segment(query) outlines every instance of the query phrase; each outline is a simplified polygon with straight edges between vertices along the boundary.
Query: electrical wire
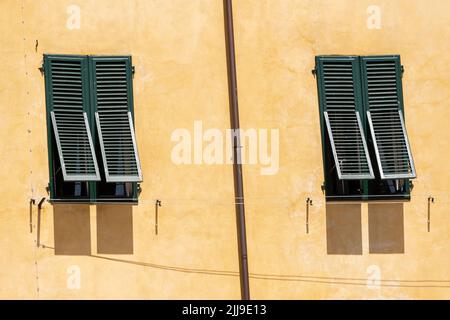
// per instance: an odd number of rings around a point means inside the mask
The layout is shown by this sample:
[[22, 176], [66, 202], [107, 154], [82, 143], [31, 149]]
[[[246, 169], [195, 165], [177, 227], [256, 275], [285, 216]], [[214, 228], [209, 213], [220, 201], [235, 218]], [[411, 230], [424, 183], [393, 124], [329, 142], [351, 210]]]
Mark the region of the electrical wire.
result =
[[[257, 280], [284, 281], [299, 282], [304, 282], [316, 284], [346, 285], [369, 286], [408, 288], [439, 288], [450, 289], [450, 280], [421, 280], [399, 279], [379, 279], [361, 278], [320, 276], [302, 275], [287, 275], [271, 274], [249, 273], [249, 278]], [[238, 271], [231, 271], [210, 269], [192, 268], [181, 267], [164, 265], [146, 262], [141, 262], [114, 258], [105, 256], [95, 255], [87, 255], [87, 257], [122, 263], [130, 264], [169, 271], [185, 273], [191, 273], [218, 276], [224, 276], [239, 277]], [[54, 250], [53, 247], [42, 245], [41, 248]]]

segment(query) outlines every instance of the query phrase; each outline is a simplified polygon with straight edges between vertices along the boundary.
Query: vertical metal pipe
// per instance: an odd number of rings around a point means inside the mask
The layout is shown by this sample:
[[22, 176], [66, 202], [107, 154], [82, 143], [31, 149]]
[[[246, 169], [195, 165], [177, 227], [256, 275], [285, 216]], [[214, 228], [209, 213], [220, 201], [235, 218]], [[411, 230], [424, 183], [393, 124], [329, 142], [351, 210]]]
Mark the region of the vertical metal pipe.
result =
[[232, 7], [232, 0], [223, 0], [224, 8], [225, 32], [226, 46], [229, 95], [230, 121], [232, 131], [233, 165], [236, 219], [239, 257], [241, 296], [242, 300], [249, 300], [250, 298], [247, 250], [245, 216], [243, 181], [241, 159], [241, 152], [239, 114], [237, 92], [237, 84], [234, 37]]

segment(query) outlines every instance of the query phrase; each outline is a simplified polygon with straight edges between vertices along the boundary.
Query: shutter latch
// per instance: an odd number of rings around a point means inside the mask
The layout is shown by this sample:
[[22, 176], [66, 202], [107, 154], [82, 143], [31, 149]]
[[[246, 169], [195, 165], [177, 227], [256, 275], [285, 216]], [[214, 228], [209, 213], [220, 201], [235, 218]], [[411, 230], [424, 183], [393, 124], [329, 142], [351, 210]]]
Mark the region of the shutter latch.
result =
[[132, 74], [134, 78], [135, 70], [135, 66], [132, 66]]
[[311, 72], [314, 77], [314, 79], [317, 73], [317, 69], [315, 68], [311, 70]]
[[403, 77], [404, 71], [405, 73], [404, 67], [405, 66], [401, 65], [401, 77]]
[[138, 197], [140, 195], [142, 191], [142, 187], [141, 187], [140, 183], [137, 183], [137, 189]]
[[38, 68], [40, 71], [42, 75], [44, 75], [45, 67], [44, 69], [44, 64], [42, 64], [42, 66]]

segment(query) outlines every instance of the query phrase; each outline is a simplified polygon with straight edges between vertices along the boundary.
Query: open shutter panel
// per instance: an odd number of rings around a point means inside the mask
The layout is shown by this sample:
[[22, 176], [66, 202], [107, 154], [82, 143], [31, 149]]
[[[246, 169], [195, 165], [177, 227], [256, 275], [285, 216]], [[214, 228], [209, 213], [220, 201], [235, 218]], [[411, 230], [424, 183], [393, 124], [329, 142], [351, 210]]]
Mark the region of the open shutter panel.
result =
[[131, 63], [129, 58], [98, 58], [94, 57], [92, 61], [94, 73], [94, 90], [95, 114], [106, 179], [107, 182], [138, 182], [142, 181], [142, 174], [137, 150], [133, 120], [131, 112], [132, 108], [132, 80]]
[[363, 130], [359, 112], [357, 107], [360, 103], [359, 92], [357, 85], [357, 78], [358, 66], [356, 58], [326, 58], [319, 61], [318, 76], [321, 80], [322, 96], [321, 102], [328, 134], [332, 149], [336, 167], [339, 179], [343, 180], [358, 179], [374, 179], [374, 175]]
[[47, 74], [50, 76], [49, 85], [50, 83], [49, 94], [51, 109], [50, 115], [63, 174], [64, 181], [100, 181], [99, 171], [86, 112], [85, 112], [89, 98], [87, 91], [88, 66], [86, 57], [70, 57], [62, 58], [50, 58], [47, 65], [50, 69]]
[[382, 179], [396, 179], [415, 178], [416, 176], [414, 165], [403, 117], [403, 103], [401, 79], [401, 68], [399, 56], [391, 56], [387, 57], [362, 57], [363, 85], [365, 92], [365, 100], [368, 120], [373, 141], [380, 174]]

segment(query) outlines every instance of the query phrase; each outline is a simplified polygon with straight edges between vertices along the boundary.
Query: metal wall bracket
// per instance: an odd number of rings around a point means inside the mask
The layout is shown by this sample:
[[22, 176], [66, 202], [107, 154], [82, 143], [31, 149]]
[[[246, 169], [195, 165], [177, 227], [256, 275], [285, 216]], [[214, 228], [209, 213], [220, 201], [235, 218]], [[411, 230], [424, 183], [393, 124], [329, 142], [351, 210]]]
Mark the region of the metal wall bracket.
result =
[[[40, 238], [41, 218], [41, 212], [43, 204], [46, 199], [46, 197], [42, 197], [38, 203], [37, 202], [37, 210], [38, 208], [37, 217], [37, 228], [36, 226], [37, 232], [37, 236], [36, 241], [37, 247], [40, 247]], [[36, 204], [36, 199], [32, 198], [31, 197], [29, 204], [30, 213], [29, 220], [30, 234], [33, 230], [32, 225], [32, 206]]]
[[42, 197], [38, 204], [38, 208], [37, 225], [37, 246], [39, 249], [40, 245], [40, 238], [41, 220], [41, 212], [42, 206], [44, 202], [47, 199], [44, 197]]
[[155, 235], [158, 235], [158, 207], [161, 207], [161, 201], [157, 199], [155, 203]]
[[36, 202], [34, 198], [31, 198], [29, 202], [29, 223], [30, 233], [34, 232], [33, 231], [32, 220], [32, 214], [33, 208], [32, 210], [33, 204], [34, 206]]
[[308, 197], [306, 200], [306, 232], [308, 235], [309, 231], [309, 207], [313, 205], [313, 200]]
[[427, 231], [430, 232], [431, 220], [431, 204], [434, 203], [434, 197], [430, 196], [428, 198], [428, 202], [427, 209], [428, 207], [427, 214]]

